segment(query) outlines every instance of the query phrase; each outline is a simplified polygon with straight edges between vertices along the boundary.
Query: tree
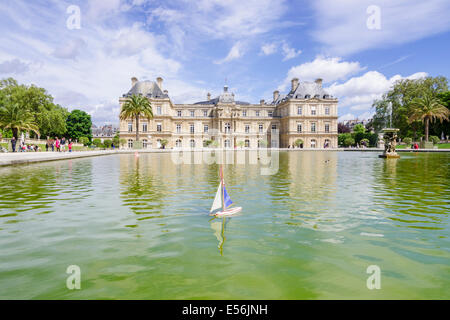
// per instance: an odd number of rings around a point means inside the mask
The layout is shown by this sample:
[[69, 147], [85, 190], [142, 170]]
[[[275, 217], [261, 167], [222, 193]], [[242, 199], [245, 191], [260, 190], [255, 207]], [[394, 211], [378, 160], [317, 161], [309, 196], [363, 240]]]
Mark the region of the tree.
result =
[[346, 147], [351, 146], [355, 144], [355, 140], [351, 137], [347, 137], [344, 141], [344, 146]]
[[4, 129], [11, 129], [15, 138], [18, 139], [18, 136], [21, 131], [32, 131], [39, 135], [39, 130], [32, 113], [17, 104], [7, 104], [7, 105], [0, 107], [0, 127]]
[[84, 145], [85, 147], [89, 142], [89, 138], [87, 137], [80, 137], [78, 140], [78, 142]]
[[122, 109], [119, 116], [121, 120], [126, 120], [132, 118], [136, 118], [136, 141], [139, 141], [139, 117], [143, 117], [149, 120], [149, 119], [153, 118], [153, 113], [151, 105], [149, 101], [146, 97], [138, 95], [132, 95], [129, 100], [128, 100], [122, 105]]
[[120, 147], [121, 145], [122, 147], [126, 145], [127, 141], [126, 139], [122, 138], [119, 140]]
[[305, 142], [301, 139], [296, 139], [294, 143], [295, 146], [297, 147], [301, 147], [304, 143]]
[[409, 118], [410, 123], [420, 120], [425, 123], [425, 141], [428, 141], [429, 131], [429, 124], [439, 119], [441, 123], [445, 120], [449, 120], [450, 112], [448, 108], [442, 104], [440, 100], [430, 94], [425, 94], [421, 97], [418, 97], [412, 100], [410, 104], [411, 108], [411, 112]]
[[164, 147], [168, 144], [168, 140], [166, 139], [162, 139], [161, 141], [161, 145], [164, 150], [166, 148]]
[[99, 138], [95, 138], [94, 140], [93, 138], [93, 145], [94, 145], [99, 148], [103, 146], [103, 145], [100, 139]]
[[92, 130], [91, 132], [92, 124], [91, 117], [87, 112], [80, 110], [76, 109], [71, 111], [66, 120], [67, 132], [67, 136], [73, 140], [78, 140], [82, 137], [87, 137], [91, 142], [92, 138]]
[[382, 98], [374, 101], [373, 106], [375, 109], [375, 114], [373, 118], [373, 127], [377, 133], [384, 127], [389, 125], [390, 115], [388, 111], [389, 104], [392, 104], [392, 126], [400, 129], [399, 133], [399, 137], [413, 136], [415, 140], [418, 134], [420, 136], [424, 129], [422, 122], [417, 120], [412, 122], [409, 121], [411, 110], [411, 102], [416, 98], [422, 97], [426, 94], [436, 97], [449, 90], [446, 77], [427, 77], [419, 79], [403, 79], [395, 82], [392, 88], [382, 96]]
[[116, 146], [116, 147], [120, 145], [120, 134], [118, 130], [113, 138], [112, 143], [113, 141], [114, 146]]
[[351, 131], [350, 127], [346, 125], [345, 125], [342, 123], [338, 123], [338, 133], [350, 133]]
[[403, 142], [407, 145], [411, 145], [412, 141], [412, 138], [408, 137], [405, 137], [403, 140]]
[[113, 141], [109, 139], [105, 139], [103, 143], [106, 148], [111, 148]]
[[241, 149], [245, 144], [245, 142], [241, 140], [241, 142], [240, 140], [237, 144]]

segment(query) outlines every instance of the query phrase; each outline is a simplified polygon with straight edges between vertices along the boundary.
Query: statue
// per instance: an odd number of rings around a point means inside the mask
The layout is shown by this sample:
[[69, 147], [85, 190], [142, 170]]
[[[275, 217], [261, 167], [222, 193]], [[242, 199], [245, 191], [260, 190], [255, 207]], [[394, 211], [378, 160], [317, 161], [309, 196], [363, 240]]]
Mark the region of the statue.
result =
[[383, 134], [384, 146], [384, 152], [381, 156], [380, 154], [379, 157], [384, 158], [397, 158], [401, 157], [397, 154], [396, 150], [396, 145], [397, 133], [400, 129], [390, 128], [385, 128], [384, 130], [383, 128], [384, 136]]

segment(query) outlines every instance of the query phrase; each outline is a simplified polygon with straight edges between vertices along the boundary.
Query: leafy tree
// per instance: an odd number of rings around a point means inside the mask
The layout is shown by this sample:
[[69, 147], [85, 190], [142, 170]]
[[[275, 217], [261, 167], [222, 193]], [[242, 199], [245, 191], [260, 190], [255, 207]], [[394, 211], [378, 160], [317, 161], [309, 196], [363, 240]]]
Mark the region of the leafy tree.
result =
[[368, 147], [369, 145], [369, 139], [365, 138], [364, 138], [360, 140], [360, 144], [365, 146]]
[[430, 136], [430, 140], [434, 143], [432, 144], [438, 144], [440, 142], [440, 138], [436, 136]]
[[32, 113], [17, 104], [8, 104], [0, 108], [0, 127], [7, 129], [11, 129], [15, 138], [17, 139], [20, 132], [23, 131], [32, 131], [39, 135], [39, 130]]
[[260, 142], [259, 143], [260, 147], [265, 147], [269, 144], [268, 143], [266, 140], [262, 139], [258, 141]]
[[414, 98], [410, 103], [412, 110], [409, 118], [409, 122], [411, 123], [419, 120], [425, 123], [425, 141], [428, 141], [429, 131], [429, 126], [430, 122], [435, 122], [438, 118], [441, 123], [445, 120], [449, 120], [450, 114], [450, 110], [446, 106], [442, 105], [440, 100], [430, 94], [425, 94], [421, 97]]
[[241, 140], [241, 141], [238, 142], [237, 145], [242, 148], [245, 144], [245, 142]]
[[161, 145], [164, 150], [166, 148], [164, 147], [168, 144], [168, 140], [166, 139], [162, 139], [161, 141]]
[[417, 98], [421, 98], [426, 95], [430, 95], [436, 97], [444, 92], [449, 91], [446, 77], [438, 77], [429, 77], [418, 79], [404, 79], [397, 81], [389, 91], [383, 95], [381, 99], [374, 101], [373, 106], [375, 109], [375, 114], [373, 118], [373, 126], [376, 132], [380, 131], [384, 127], [389, 125], [390, 114], [388, 112], [388, 106], [390, 102], [392, 106], [392, 126], [400, 129], [399, 134], [400, 137], [412, 136], [415, 138], [423, 132], [424, 127], [420, 120], [409, 121], [412, 109], [412, 101]]
[[116, 147], [120, 145], [120, 134], [118, 130], [112, 140], [113, 143]]
[[122, 147], [126, 145], [127, 141], [126, 139], [122, 138], [119, 140], [120, 147], [121, 145]]
[[99, 148], [103, 146], [103, 145], [100, 139], [99, 138], [95, 138], [95, 140], [94, 138], [92, 144]]
[[301, 139], [296, 139], [294, 143], [295, 146], [298, 147], [299, 147], [304, 144], [304, 141]]
[[139, 117], [143, 117], [149, 120], [149, 119], [153, 118], [153, 113], [152, 108], [150, 102], [146, 97], [138, 95], [132, 95], [129, 100], [128, 100], [122, 105], [122, 109], [119, 116], [121, 120], [126, 120], [132, 118], [136, 118], [136, 141], [139, 141]]
[[403, 140], [403, 141], [406, 145], [410, 145], [412, 142], [412, 138], [408, 137], [405, 137]]
[[80, 110], [76, 109], [71, 111], [66, 120], [67, 130], [67, 136], [74, 140], [78, 140], [82, 137], [87, 137], [91, 142], [92, 138], [92, 133], [91, 129], [92, 125], [91, 117], [87, 112]]
[[350, 133], [341, 133], [343, 134], [338, 134], [338, 145], [341, 146], [345, 146], [345, 140], [349, 138], [352, 138], [352, 134]]
[[344, 146], [346, 147], [350, 146], [355, 145], [355, 141], [354, 138], [350, 137], [347, 137], [344, 141]]
[[338, 123], [338, 133], [350, 133], [351, 131], [350, 127], [346, 125], [345, 125], [342, 123]]
[[83, 137], [85, 136], [81, 137], [78, 139], [78, 142], [84, 145], [84, 146], [88, 145], [89, 141], [89, 138], [87, 137]]
[[113, 141], [109, 139], [105, 139], [103, 143], [106, 148], [111, 148]]

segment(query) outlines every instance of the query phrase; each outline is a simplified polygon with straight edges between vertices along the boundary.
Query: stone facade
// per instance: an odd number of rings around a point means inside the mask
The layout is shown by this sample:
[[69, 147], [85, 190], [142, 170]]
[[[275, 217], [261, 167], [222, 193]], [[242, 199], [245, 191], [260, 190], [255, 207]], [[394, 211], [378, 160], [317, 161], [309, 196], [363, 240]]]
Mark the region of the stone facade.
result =
[[[162, 140], [167, 140], [166, 148], [202, 148], [213, 141], [213, 146], [227, 148], [243, 147], [254, 148], [266, 146], [271, 147], [294, 147], [296, 140], [301, 138], [304, 148], [337, 148], [337, 111], [338, 100], [325, 92], [322, 87], [322, 82], [320, 78], [313, 82], [299, 82], [296, 78], [292, 80], [291, 90], [288, 94], [280, 95], [278, 91], [274, 91], [272, 102], [267, 103], [262, 99], [258, 105], [235, 100], [234, 94], [229, 92], [226, 85], [221, 95], [212, 99], [209, 93], [206, 100], [192, 104], [174, 104], [171, 100], [167, 91], [162, 88], [162, 78], [157, 78], [157, 82], [149, 81], [142, 81], [132, 78], [132, 88], [119, 99], [120, 107], [133, 93], [145, 96], [151, 101], [154, 117], [150, 120], [142, 118], [139, 121], [139, 141], [143, 148], [160, 148]], [[136, 124], [134, 119], [120, 120], [120, 137], [127, 141], [126, 148], [136, 147]]]

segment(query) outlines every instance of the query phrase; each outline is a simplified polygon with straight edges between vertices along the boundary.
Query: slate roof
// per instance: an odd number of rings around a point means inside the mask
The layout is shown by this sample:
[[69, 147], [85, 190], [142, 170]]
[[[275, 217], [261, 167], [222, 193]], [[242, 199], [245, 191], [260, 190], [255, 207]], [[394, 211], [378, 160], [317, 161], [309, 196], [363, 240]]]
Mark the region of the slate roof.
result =
[[277, 100], [272, 102], [271, 104], [278, 104], [289, 99], [307, 99], [316, 97], [322, 99], [330, 99], [334, 97], [324, 90], [321, 84], [314, 82], [300, 82], [297, 87], [293, 92], [292, 90], [286, 95], [282, 95], [280, 94]]
[[221, 95], [215, 98], [209, 100], [197, 102], [193, 104], [202, 105], [216, 105], [219, 103], [235, 103], [238, 105], [248, 105], [251, 103], [240, 101], [235, 101], [235, 97], [233, 93], [228, 92], [228, 86], [224, 86], [224, 90]]
[[163, 92], [160, 88], [157, 83], [153, 81], [146, 80], [144, 81], [140, 81], [136, 82], [128, 92], [128, 93], [123, 95], [123, 97], [129, 97], [133, 95], [141, 95], [146, 96], [150, 98], [168, 98], [168, 95]]

